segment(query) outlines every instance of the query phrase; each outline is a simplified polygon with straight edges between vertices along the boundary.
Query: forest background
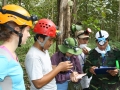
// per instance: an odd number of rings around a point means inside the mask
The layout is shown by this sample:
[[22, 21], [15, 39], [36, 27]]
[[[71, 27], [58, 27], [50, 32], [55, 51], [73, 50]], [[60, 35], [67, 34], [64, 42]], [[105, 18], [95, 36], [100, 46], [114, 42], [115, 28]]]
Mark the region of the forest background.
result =
[[[58, 37], [57, 38], [55, 43], [50, 47], [49, 52], [51, 56], [57, 49], [58, 51], [57, 45], [62, 43], [63, 39], [70, 36], [71, 26], [71, 25], [76, 23], [77, 22], [81, 22], [84, 30], [86, 30], [86, 28], [91, 28], [92, 32], [93, 33], [89, 36], [91, 37], [89, 41], [89, 47], [94, 48], [95, 46], [95, 33], [99, 30], [105, 30], [109, 32], [110, 36], [110, 43], [111, 47], [118, 47], [116, 48], [120, 49], [120, 0], [0, 0], [0, 7], [1, 7], [7, 4], [16, 4], [21, 6], [28, 10], [31, 14], [35, 15], [36, 14], [40, 20], [42, 18], [47, 18], [52, 20], [58, 27], [58, 29], [62, 32], [60, 36]], [[28, 50], [32, 45], [34, 43], [34, 39], [33, 38], [34, 34], [31, 28], [31, 36], [27, 42], [27, 44], [17, 49], [16, 52], [18, 54], [19, 60], [24, 70], [24, 77], [26, 88], [28, 90], [29, 90], [30, 84], [29, 86], [28, 78], [24, 65], [25, 56]]]

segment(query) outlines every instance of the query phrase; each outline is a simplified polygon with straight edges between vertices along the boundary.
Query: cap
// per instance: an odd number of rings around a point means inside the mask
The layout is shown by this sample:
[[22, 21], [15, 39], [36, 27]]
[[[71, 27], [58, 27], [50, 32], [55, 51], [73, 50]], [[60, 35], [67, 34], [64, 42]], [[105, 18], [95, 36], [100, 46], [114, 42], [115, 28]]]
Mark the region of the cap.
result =
[[85, 38], [89, 37], [89, 34], [85, 34], [84, 31], [85, 30], [81, 30], [76, 32], [76, 37], [79, 38]]

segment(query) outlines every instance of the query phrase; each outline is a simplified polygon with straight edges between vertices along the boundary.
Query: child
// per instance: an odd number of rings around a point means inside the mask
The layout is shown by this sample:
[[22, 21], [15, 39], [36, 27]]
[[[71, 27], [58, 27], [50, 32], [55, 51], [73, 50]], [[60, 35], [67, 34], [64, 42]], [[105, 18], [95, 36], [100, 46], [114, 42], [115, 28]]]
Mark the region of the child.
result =
[[56, 26], [51, 20], [47, 19], [40, 19], [37, 23], [34, 28], [34, 31], [36, 34], [34, 38], [35, 40], [35, 42], [28, 52], [26, 56], [25, 65], [29, 78], [31, 85], [30, 90], [56, 90], [56, 83], [54, 77], [61, 71], [65, 71], [69, 70], [73, 67], [71, 62], [70, 61], [62, 62], [56, 67], [57, 68], [52, 70], [52, 66], [50, 58], [48, 51], [48, 50], [53, 43], [53, 41], [56, 35]]

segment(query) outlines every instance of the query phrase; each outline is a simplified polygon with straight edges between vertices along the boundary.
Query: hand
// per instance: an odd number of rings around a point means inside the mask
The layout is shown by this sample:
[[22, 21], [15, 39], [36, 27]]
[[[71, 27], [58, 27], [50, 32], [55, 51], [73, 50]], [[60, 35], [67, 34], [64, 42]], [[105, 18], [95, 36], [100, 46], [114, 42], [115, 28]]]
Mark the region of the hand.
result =
[[94, 73], [95, 69], [95, 68], [98, 68], [96, 66], [92, 66], [89, 70], [92, 74], [96, 75], [95, 71]]
[[88, 55], [89, 51], [85, 48], [82, 48], [83, 53], [86, 55]]
[[73, 65], [70, 61], [66, 61], [64, 62], [60, 62], [58, 66], [59, 67], [61, 71], [66, 71], [70, 70], [73, 66]]
[[107, 70], [107, 72], [113, 76], [116, 76], [118, 73], [118, 69], [114, 69], [116, 70]]
[[78, 79], [76, 77], [79, 75], [78, 72], [73, 72], [70, 74], [70, 78], [72, 82], [78, 82]]

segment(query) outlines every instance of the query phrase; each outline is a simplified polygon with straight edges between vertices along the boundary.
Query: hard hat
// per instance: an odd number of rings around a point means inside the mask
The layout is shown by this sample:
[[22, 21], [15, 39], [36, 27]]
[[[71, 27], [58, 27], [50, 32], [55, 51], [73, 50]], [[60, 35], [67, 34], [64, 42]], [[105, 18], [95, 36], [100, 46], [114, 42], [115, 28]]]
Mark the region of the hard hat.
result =
[[0, 8], [0, 24], [3, 24], [9, 21], [14, 21], [16, 24], [21, 25], [27, 25], [31, 27], [32, 27], [32, 21], [33, 21], [37, 20], [37, 16], [30, 16], [30, 15], [23, 7], [16, 5], [12, 4], [8, 4], [8, 5], [3, 6], [1, 10]]
[[108, 32], [104, 30], [101, 30], [97, 32], [95, 36], [96, 39], [104, 37], [104, 38], [108, 38], [109, 36]]
[[34, 27], [34, 32], [37, 34], [41, 34], [51, 37], [55, 37], [56, 35], [56, 26], [51, 20], [47, 19], [40, 19], [36, 24]]
[[95, 37], [100, 45], [105, 45], [103, 44], [107, 41], [106, 40], [109, 36], [108, 32], [104, 30], [101, 30], [97, 32], [95, 36]]

